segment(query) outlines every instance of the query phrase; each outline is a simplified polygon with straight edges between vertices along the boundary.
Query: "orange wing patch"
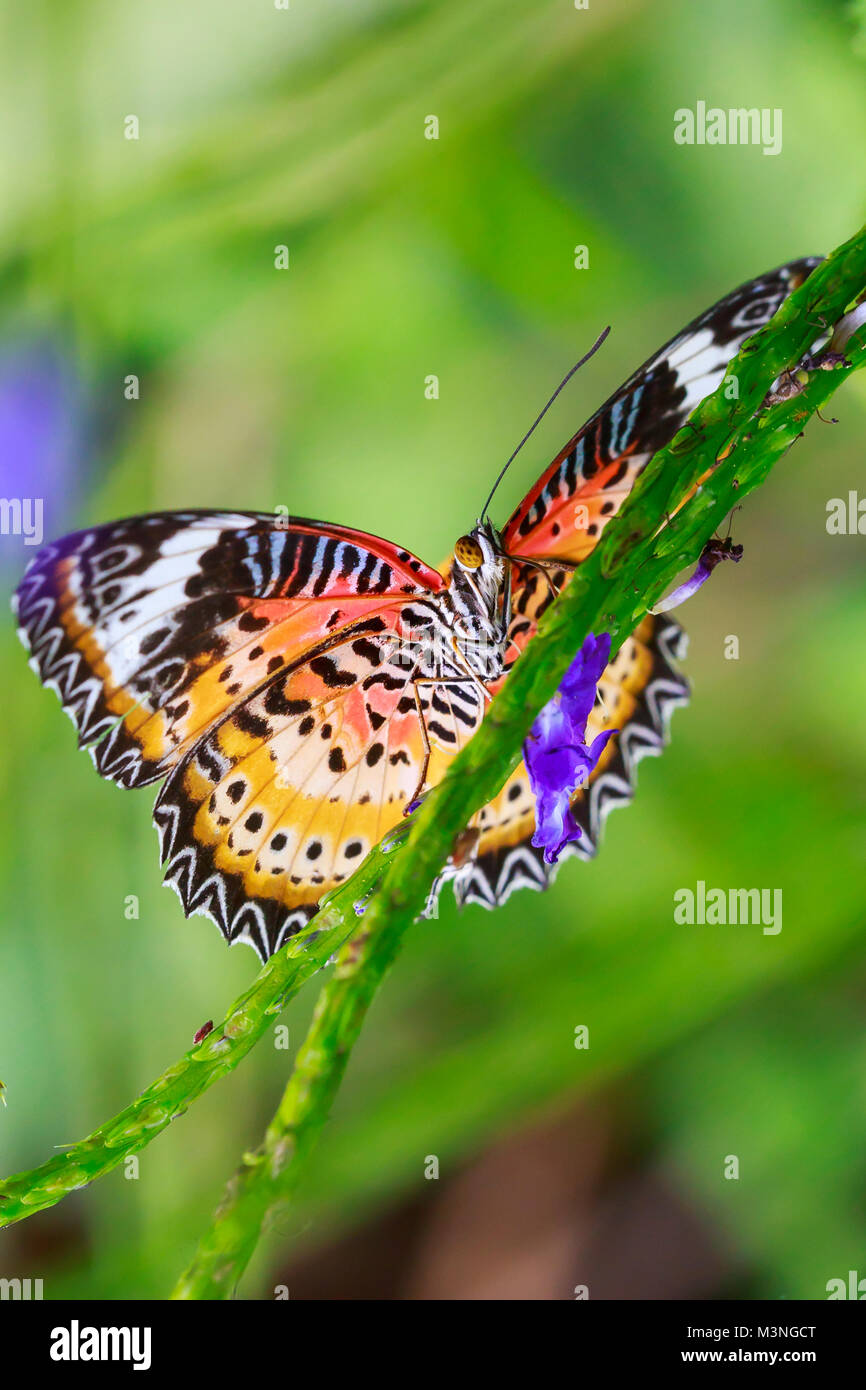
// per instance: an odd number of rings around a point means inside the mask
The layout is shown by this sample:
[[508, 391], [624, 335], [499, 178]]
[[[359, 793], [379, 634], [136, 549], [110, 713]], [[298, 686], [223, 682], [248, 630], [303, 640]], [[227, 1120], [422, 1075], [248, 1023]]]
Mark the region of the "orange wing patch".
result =
[[644, 451], [637, 453], [633, 445], [619, 457], [598, 467], [591, 479], [581, 483], [572, 494], [552, 503], [527, 537], [513, 540], [514, 552], [532, 558], [554, 558], [573, 564], [579, 563], [589, 555], [597, 543], [603, 529], [619, 510], [632, 490], [650, 455]]

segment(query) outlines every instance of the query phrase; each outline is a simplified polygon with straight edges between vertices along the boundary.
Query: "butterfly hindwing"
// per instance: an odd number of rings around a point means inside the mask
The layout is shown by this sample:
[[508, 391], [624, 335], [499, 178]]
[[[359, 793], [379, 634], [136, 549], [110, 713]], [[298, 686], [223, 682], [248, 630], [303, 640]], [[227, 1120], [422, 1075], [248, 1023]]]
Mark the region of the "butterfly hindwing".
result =
[[[668, 617], [647, 617], [619, 650], [599, 680], [599, 696], [587, 724], [587, 743], [607, 728], [619, 731], [606, 747], [586, 786], [571, 797], [572, 810], [582, 835], [565, 846], [560, 857], [591, 858], [597, 853], [606, 816], [616, 806], [627, 804], [634, 796], [637, 766], [644, 757], [660, 755], [667, 743], [672, 711], [689, 701], [689, 685], [675, 665], [685, 655], [686, 639], [682, 629]], [[559, 863], [547, 864], [542, 850], [531, 843], [535, 828], [535, 805], [525, 765], [521, 761], [495, 799], [472, 820], [480, 835], [473, 853], [462, 867], [446, 869], [430, 895], [427, 914], [446, 881], [452, 880], [458, 904], [476, 903], [490, 909], [500, 906], [517, 888], [546, 889], [555, 877]]]
[[[343, 882], [385, 833], [401, 820], [424, 775], [433, 784], [480, 722], [483, 701], [473, 684], [416, 688], [418, 657], [412, 638], [424, 616], [422, 599], [380, 607], [319, 655], [296, 661], [222, 718], [170, 773], [156, 801], [155, 820], [161, 835], [167, 880], [176, 888], [187, 912], [204, 911], [214, 919], [229, 940], [248, 939], [265, 957], [315, 912], [320, 898]], [[421, 729], [422, 717], [429, 742], [429, 762]]]
[[[588, 719], [585, 740], [589, 744], [606, 729], [614, 731], [586, 785], [572, 797], [572, 810], [582, 835], [565, 846], [561, 856], [588, 859], [596, 855], [608, 811], [633, 799], [638, 764], [644, 756], [659, 756], [667, 743], [673, 710], [689, 702], [689, 684], [675, 665], [685, 654], [688, 639], [680, 626], [669, 618], [649, 615], [620, 647], [599, 678], [597, 699]], [[558, 865], [546, 863], [542, 850], [531, 843], [536, 828], [535, 802], [525, 765], [521, 760], [496, 797], [471, 817], [469, 825], [476, 837], [468, 854], [450, 861], [431, 888], [424, 915], [432, 915], [445, 884], [452, 883], [458, 905], [475, 903], [491, 909], [501, 905], [518, 887], [546, 888], [554, 879]], [[505, 674], [489, 686], [497, 694], [510, 670], [536, 634], [539, 621], [557, 593], [569, 583], [572, 571], [556, 568], [555, 562], [545, 571], [520, 561], [513, 565], [513, 607], [505, 659]]]

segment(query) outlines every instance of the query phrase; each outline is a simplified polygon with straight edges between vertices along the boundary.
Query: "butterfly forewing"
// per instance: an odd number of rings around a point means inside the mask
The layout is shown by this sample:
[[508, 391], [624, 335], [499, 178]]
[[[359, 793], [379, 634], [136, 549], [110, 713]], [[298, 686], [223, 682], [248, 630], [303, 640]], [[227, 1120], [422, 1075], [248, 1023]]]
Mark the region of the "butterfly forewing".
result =
[[645, 363], [615, 392], [558, 454], [509, 519], [502, 533], [505, 547], [509, 554], [555, 558], [577, 563], [589, 555], [607, 522], [619, 509], [651, 456], [671, 440], [699, 402], [714, 391], [723, 379], [726, 366], [745, 341], [767, 323], [790, 292], [806, 279], [821, 258], [800, 259], [743, 285], [694, 320]]
[[292, 661], [332, 641], [340, 631], [363, 621], [389, 593], [418, 594], [442, 588], [441, 576], [407, 553], [361, 532], [278, 516], [242, 513], [177, 512], [143, 516], [76, 533], [42, 550], [28, 570], [16, 596], [20, 630], [42, 681], [56, 690], [102, 775], [130, 787], [157, 781], [224, 713]]

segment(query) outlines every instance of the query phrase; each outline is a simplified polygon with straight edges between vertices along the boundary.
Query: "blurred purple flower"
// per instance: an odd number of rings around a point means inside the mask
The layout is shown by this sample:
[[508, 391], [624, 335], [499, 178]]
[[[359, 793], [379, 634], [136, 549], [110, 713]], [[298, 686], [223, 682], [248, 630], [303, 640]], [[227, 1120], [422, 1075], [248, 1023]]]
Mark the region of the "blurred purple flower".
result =
[[4, 508], [4, 543], [14, 533], [29, 547], [23, 553], [28, 557], [44, 538], [42, 533], [61, 531], [77, 500], [80, 484], [77, 466], [80, 454], [81, 434], [80, 392], [71, 365], [62, 352], [54, 345], [28, 343], [14, 348], [8, 341], [0, 351], [0, 497], [13, 505]]
[[605, 745], [617, 730], [607, 730], [597, 736], [588, 748], [585, 742], [586, 724], [594, 704], [598, 682], [610, 658], [610, 635], [603, 632], [598, 638], [590, 633], [565, 675], [556, 694], [541, 710], [524, 745], [524, 758], [536, 804], [536, 829], [531, 844], [543, 849], [546, 862], [555, 863], [565, 844], [578, 838], [581, 832], [571, 812], [570, 797], [587, 779], [597, 764]]

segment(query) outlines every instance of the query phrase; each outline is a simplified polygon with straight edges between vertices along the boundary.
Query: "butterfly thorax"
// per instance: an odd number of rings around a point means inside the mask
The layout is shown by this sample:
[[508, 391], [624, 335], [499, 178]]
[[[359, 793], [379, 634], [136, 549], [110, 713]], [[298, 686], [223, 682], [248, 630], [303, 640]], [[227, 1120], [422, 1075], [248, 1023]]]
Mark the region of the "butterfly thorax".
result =
[[511, 568], [504, 555], [501, 537], [491, 524], [479, 522], [472, 532], [460, 538], [456, 544], [445, 599], [451, 621], [456, 651], [472, 672], [485, 679], [494, 679], [502, 674], [511, 615]]

